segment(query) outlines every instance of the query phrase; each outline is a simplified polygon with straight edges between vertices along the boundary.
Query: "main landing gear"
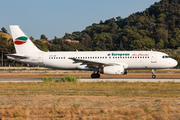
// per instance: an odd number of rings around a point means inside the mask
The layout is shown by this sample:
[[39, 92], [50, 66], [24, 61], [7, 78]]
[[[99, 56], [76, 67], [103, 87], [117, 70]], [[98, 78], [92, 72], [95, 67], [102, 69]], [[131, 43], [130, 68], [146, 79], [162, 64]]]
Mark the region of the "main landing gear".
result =
[[155, 79], [156, 77], [156, 75], [154, 73], [154, 69], [152, 69], [152, 78]]
[[91, 78], [100, 78], [100, 76], [99, 72], [95, 73], [95, 71], [92, 75], [91, 73]]

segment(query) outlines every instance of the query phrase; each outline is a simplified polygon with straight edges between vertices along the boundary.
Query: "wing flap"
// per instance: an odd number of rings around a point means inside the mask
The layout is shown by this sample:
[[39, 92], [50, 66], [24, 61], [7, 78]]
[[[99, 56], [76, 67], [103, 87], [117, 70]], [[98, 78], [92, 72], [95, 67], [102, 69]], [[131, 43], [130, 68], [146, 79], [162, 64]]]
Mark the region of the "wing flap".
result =
[[80, 59], [74, 58], [68, 58], [71, 59], [75, 62], [73, 63], [83, 63], [80, 65], [87, 65], [89, 67], [93, 67], [97, 68], [107, 66], [119, 65], [123, 65], [125, 69], [129, 67], [128, 66], [126, 63], [120, 62], [104, 62], [89, 60]]

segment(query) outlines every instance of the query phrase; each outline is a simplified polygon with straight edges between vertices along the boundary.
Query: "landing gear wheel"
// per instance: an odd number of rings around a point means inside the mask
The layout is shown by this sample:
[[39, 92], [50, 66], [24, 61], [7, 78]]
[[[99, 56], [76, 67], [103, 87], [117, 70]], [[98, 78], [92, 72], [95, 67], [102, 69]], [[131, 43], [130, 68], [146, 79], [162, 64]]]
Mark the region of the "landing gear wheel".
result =
[[96, 78], [100, 78], [100, 74], [98, 73], [96, 73]]
[[91, 78], [96, 78], [96, 74], [94, 72], [92, 75], [91, 73]]
[[91, 74], [91, 78], [100, 78], [100, 75], [98, 71], [97, 73], [95, 73]]
[[156, 75], [152, 75], [152, 78], [155, 79], [156, 77]]
[[154, 74], [154, 69], [152, 69], [152, 78], [155, 79], [156, 77], [155, 72]]

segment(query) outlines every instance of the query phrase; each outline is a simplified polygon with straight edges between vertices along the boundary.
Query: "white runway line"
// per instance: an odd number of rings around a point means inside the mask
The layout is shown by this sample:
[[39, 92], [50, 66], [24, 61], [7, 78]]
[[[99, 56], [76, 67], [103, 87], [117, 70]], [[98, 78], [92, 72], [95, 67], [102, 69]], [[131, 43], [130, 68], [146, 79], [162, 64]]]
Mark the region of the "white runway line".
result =
[[[85, 78], [87, 79], [81, 78], [79, 82], [180, 82], [180, 79], [148, 79], [150, 78], [146, 79], [128, 79], [128, 78], [126, 79], [122, 78], [124, 79], [119, 78], [118, 80], [118, 78], [114, 79], [105, 78], [99, 79], [95, 79]], [[0, 82], [43, 82], [41, 78], [0, 78]]]
[[81, 79], [80, 82], [108, 82], [106, 81], [113, 82], [180, 82], [180, 79], [107, 79], [103, 78], [105, 79]]

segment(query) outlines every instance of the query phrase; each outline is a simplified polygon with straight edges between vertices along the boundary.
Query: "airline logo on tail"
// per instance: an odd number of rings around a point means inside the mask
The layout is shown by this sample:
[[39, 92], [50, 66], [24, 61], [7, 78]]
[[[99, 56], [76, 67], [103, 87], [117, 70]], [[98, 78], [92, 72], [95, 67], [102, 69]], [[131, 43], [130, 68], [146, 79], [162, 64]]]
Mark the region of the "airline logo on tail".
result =
[[21, 45], [27, 42], [28, 38], [24, 36], [23, 36], [16, 38], [14, 43], [17, 45]]

